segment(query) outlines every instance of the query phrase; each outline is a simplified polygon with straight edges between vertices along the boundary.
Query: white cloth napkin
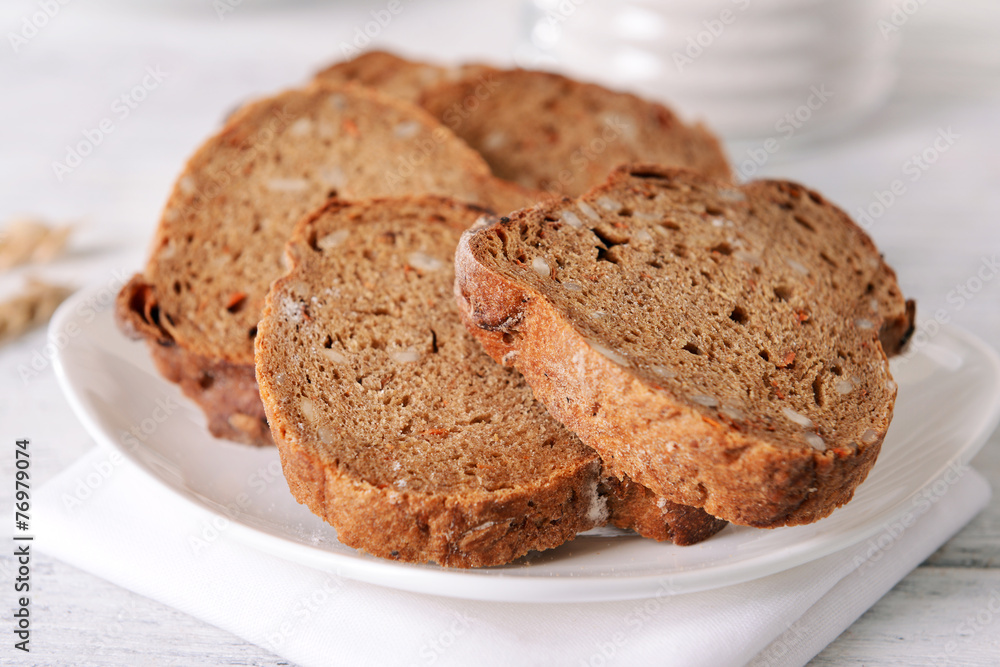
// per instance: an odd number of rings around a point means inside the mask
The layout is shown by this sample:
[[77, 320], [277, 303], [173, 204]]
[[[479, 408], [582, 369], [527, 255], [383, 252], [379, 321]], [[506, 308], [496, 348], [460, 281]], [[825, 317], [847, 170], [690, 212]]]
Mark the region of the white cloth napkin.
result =
[[821, 650], [894, 585], [988, 504], [990, 485], [972, 469], [902, 534], [888, 529], [884, 535], [816, 561], [755, 581], [700, 593], [608, 603], [545, 604], [478, 602], [404, 592], [341, 578], [254, 550], [222, 531], [206, 548], [192, 549], [191, 536], [201, 536], [212, 516], [153, 483], [127, 461], [111, 466], [105, 451], [95, 449], [42, 488], [36, 498], [36, 548], [75, 566], [216, 625], [303, 666], [322, 665], [685, 665], [802, 665]]

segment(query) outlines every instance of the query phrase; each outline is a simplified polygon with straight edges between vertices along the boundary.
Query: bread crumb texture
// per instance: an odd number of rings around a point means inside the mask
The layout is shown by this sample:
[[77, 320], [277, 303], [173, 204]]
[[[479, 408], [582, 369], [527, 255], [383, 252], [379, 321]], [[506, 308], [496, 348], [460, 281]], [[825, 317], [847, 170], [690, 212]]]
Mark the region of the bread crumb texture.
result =
[[[463, 326], [453, 300], [453, 255], [460, 235], [483, 211], [436, 196], [352, 204], [333, 202], [298, 226], [287, 249], [291, 271], [272, 286], [256, 340], [257, 377], [265, 407], [291, 489], [298, 499], [336, 527], [340, 541], [384, 557], [465, 567], [505, 563], [530, 551], [558, 546], [581, 531], [608, 521], [608, 507], [599, 458], [538, 404], [520, 374], [495, 364]], [[702, 513], [692, 534], [716, 532], [719, 523]], [[661, 533], [670, 519], [659, 510]]]
[[[515, 185], [494, 184], [488, 167], [477, 154], [422, 110], [363, 88], [316, 85], [248, 104], [235, 113], [221, 132], [207, 141], [190, 160], [166, 205], [143, 278], [146, 298], [155, 307], [162, 339], [174, 341], [194, 354], [250, 366], [253, 362], [253, 337], [269, 284], [284, 273], [282, 251], [296, 221], [331, 197], [350, 199], [416, 193], [438, 193], [504, 210], [534, 201]], [[150, 303], [137, 303], [133, 318], [141, 318]]]
[[676, 502], [697, 506], [734, 523], [768, 527], [812, 522], [848, 501], [874, 461], [891, 419], [896, 390], [879, 337], [880, 332], [913, 314], [871, 240], [839, 210], [816, 193], [791, 182], [761, 181], [739, 186], [712, 181], [688, 171], [641, 165], [619, 169], [608, 182], [578, 199], [539, 205], [466, 236], [459, 249], [457, 291], [464, 318], [494, 357], [523, 371], [539, 399], [616, 470]]
[[575, 196], [604, 181], [611, 170], [622, 163], [643, 161], [695, 169], [715, 178], [727, 180], [731, 177], [727, 159], [716, 137], [702, 125], [686, 125], [666, 106], [593, 84], [579, 82], [554, 73], [520, 70], [493, 70], [429, 88], [421, 96], [421, 105], [482, 154], [498, 177], [553, 194]]

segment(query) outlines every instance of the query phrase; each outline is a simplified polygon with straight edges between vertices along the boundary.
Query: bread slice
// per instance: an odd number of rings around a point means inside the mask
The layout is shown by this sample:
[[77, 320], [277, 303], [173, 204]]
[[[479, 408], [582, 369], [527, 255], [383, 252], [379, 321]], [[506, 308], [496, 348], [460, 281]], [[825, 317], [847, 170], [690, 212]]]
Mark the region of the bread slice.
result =
[[575, 196], [604, 181], [613, 168], [625, 162], [648, 162], [693, 168], [713, 178], [730, 179], [730, 168], [718, 140], [703, 125], [685, 125], [665, 106], [591, 84], [578, 82], [557, 74], [537, 71], [513, 70], [490, 72], [428, 89], [420, 99], [423, 106], [484, 156], [496, 176], [551, 193]]
[[291, 270], [272, 285], [256, 338], [257, 381], [289, 485], [296, 498], [335, 527], [341, 542], [382, 557], [463, 567], [503, 564], [532, 550], [548, 549], [608, 520], [609, 507], [616, 511], [613, 522], [682, 543], [695, 542], [719, 530], [724, 524], [699, 510], [669, 504], [626, 480], [622, 487], [603, 488], [600, 458], [543, 410], [519, 374], [494, 364], [464, 328], [452, 298], [454, 250], [460, 235], [484, 211], [446, 199], [427, 196], [356, 203], [331, 202], [298, 224], [287, 249]]
[[493, 358], [520, 370], [549, 411], [600, 453], [609, 468], [668, 498], [738, 524], [765, 527], [810, 523], [847, 502], [873, 465], [891, 419], [896, 391], [878, 334], [913, 312], [871, 240], [840, 210], [814, 192], [788, 181], [760, 181], [738, 186], [712, 181], [692, 172], [649, 165], [618, 169], [607, 182], [579, 199], [541, 204], [464, 235], [456, 255], [456, 295], [464, 320]]
[[353, 83], [378, 89], [379, 91], [405, 101], [416, 104], [425, 90], [440, 84], [471, 77], [476, 78], [494, 70], [490, 66], [475, 64], [466, 64], [453, 67], [448, 67], [408, 60], [384, 51], [375, 50], [366, 52], [350, 60], [336, 63], [315, 74], [315, 81], [338, 85]]
[[[118, 318], [125, 332], [150, 341], [159, 370], [176, 381], [206, 412], [213, 435], [254, 444], [271, 443], [262, 408], [254, 398], [253, 341], [268, 285], [283, 273], [282, 250], [296, 220], [332, 196], [347, 198], [430, 192], [450, 195], [504, 212], [533, 202], [537, 195], [494, 179], [482, 158], [422, 110], [365, 88], [317, 85], [287, 92], [241, 107], [218, 134], [208, 140], [189, 161], [166, 205], [145, 271], [123, 288], [118, 300]], [[239, 400], [232, 400], [231, 387], [241, 387]]]
[[556, 194], [577, 195], [602, 182], [613, 167], [625, 162], [646, 161], [693, 168], [715, 178], [730, 179], [730, 168], [717, 138], [702, 125], [686, 126], [665, 106], [551, 73], [525, 70], [503, 70], [480, 64], [445, 67], [405, 59], [383, 51], [371, 51], [351, 60], [337, 63], [317, 73], [316, 80], [336, 83], [353, 82], [423, 106], [486, 157], [495, 175], [533, 189]]

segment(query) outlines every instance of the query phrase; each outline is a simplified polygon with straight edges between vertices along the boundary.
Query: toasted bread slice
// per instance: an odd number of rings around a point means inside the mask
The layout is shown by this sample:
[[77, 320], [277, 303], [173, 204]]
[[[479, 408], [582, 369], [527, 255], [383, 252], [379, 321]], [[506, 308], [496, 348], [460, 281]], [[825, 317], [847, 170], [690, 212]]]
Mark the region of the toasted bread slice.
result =
[[[316, 85], [286, 92], [242, 107], [218, 134], [208, 140], [188, 162], [165, 207], [146, 269], [121, 291], [117, 313], [123, 329], [158, 346], [176, 346], [169, 352], [155, 348], [157, 365], [204, 408], [214, 435], [255, 444], [269, 444], [270, 437], [259, 402], [253, 400], [253, 340], [269, 282], [283, 274], [282, 250], [297, 220], [332, 196], [348, 198], [416, 193], [439, 193], [504, 211], [532, 203], [535, 196], [512, 184], [496, 181], [480, 156], [419, 108], [361, 87]], [[236, 402], [224, 389], [234, 386], [251, 389]]]
[[353, 203], [331, 202], [297, 226], [288, 246], [289, 273], [272, 285], [256, 338], [257, 381], [288, 483], [296, 498], [335, 527], [341, 542], [382, 557], [463, 567], [504, 564], [530, 551], [554, 547], [609, 519], [618, 525], [683, 544], [697, 541], [718, 531], [724, 523], [698, 510], [674, 505], [629, 482], [604, 484], [600, 458], [545, 412], [519, 374], [494, 363], [462, 325], [452, 294], [454, 250], [461, 233], [484, 211], [446, 199], [424, 196]]
[[493, 358], [520, 370], [548, 410], [601, 454], [607, 467], [678, 503], [698, 507], [734, 523], [760, 527], [803, 524], [818, 520], [849, 500], [874, 463], [891, 419], [896, 392], [879, 335], [913, 314], [870, 238], [842, 212], [813, 191], [786, 181], [760, 181], [739, 186], [713, 181], [690, 171], [639, 165], [617, 170], [608, 182], [576, 200], [540, 204], [465, 235], [456, 254], [456, 292], [462, 316]]
[[668, 108], [627, 93], [615, 92], [594, 84], [582, 83], [554, 73], [520, 70], [487, 72], [428, 89], [420, 99], [423, 106], [483, 155], [497, 177], [558, 195], [576, 196], [603, 182], [612, 169], [625, 162], [651, 162], [694, 169], [716, 179], [730, 179], [730, 168], [717, 138], [702, 125], [686, 125]]

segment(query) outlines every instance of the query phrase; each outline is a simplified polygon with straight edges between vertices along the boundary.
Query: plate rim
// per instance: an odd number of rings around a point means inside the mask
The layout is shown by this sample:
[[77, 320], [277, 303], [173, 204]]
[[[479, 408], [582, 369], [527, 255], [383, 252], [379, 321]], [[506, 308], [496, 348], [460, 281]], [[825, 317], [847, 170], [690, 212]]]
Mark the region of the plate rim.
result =
[[[535, 603], [553, 603], [639, 599], [716, 589], [769, 576], [847, 549], [878, 533], [884, 523], [866, 523], [838, 533], [838, 539], [819, 546], [805, 544], [780, 558], [757, 557], [729, 565], [670, 573], [614, 576], [578, 575], [536, 577], [509, 574], [492, 569], [487, 574], [475, 569], [463, 569], [383, 560], [360, 552], [342, 554], [297, 541], [242, 522], [236, 517], [228, 517], [233, 536], [244, 544], [288, 561], [372, 584], [423, 594], [484, 601]], [[118, 453], [147, 479], [169, 490], [174, 496], [210, 515], [223, 516], [192, 490], [179, 488], [158, 474], [134, 452], [111, 436], [96, 420], [67, 369], [68, 355], [80, 342], [78, 335], [63, 346], [57, 346], [52, 365], [60, 388], [87, 433], [103, 448]], [[950, 324], [941, 326], [941, 331], [955, 337], [987, 359], [994, 389], [991, 409], [983, 411], [974, 434], [952, 452], [946, 463], [932, 474], [932, 481], [957, 462], [967, 464], [979, 451], [1000, 422], [1000, 354], [973, 333]], [[78, 305], [94, 295], [101, 286], [92, 286], [77, 291], [58, 308], [50, 322], [47, 335], [51, 338], [65, 330], [68, 323], [75, 320]], [[896, 500], [882, 513], [897, 517], [926, 486], [922, 486]], [[102, 317], [113, 317], [113, 305], [80, 327], [82, 335]], [[724, 581], [718, 582], [718, 569], [728, 570]], [[124, 344], [140, 343], [129, 340], [119, 333]]]

